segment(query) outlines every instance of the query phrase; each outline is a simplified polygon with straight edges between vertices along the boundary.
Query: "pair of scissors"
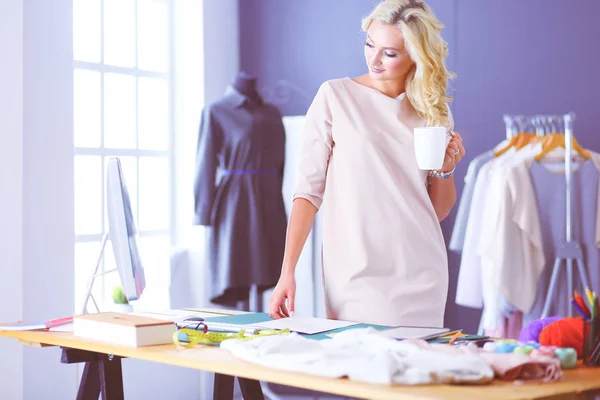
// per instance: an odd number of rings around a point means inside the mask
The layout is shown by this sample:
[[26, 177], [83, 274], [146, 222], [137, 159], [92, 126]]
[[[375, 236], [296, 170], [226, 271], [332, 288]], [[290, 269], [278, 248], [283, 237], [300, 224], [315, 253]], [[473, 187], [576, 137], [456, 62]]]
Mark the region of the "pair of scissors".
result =
[[207, 333], [208, 329], [208, 328], [204, 321], [205, 321], [204, 318], [198, 317], [189, 317], [191, 318], [186, 318], [186, 319], [177, 323], [176, 324], [178, 328], [178, 330], [183, 329], [189, 329], [200, 330], [199, 327], [205, 333]]

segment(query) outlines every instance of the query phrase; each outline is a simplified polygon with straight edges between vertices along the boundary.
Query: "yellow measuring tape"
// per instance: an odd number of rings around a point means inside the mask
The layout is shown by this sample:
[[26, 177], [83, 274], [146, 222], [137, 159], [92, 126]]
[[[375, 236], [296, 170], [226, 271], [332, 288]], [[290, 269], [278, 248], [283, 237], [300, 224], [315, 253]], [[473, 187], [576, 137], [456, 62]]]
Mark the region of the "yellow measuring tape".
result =
[[[173, 333], [173, 340], [176, 345], [189, 348], [199, 344], [207, 344], [212, 345], [219, 344], [223, 341], [229, 339], [237, 339], [246, 341], [265, 336], [282, 335], [289, 334], [290, 330], [286, 328], [282, 330], [260, 330], [257, 334], [246, 335], [243, 329], [237, 333], [205, 332], [187, 328], [183, 328]], [[179, 338], [179, 333], [183, 333], [187, 336], [188, 340], [183, 343]]]

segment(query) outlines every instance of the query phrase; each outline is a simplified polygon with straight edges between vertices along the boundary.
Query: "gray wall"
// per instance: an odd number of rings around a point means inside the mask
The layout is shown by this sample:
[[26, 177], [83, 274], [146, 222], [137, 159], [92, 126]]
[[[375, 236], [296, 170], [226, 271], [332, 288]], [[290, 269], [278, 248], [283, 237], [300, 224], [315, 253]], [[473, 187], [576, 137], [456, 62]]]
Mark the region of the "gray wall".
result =
[[[572, 111], [576, 112], [575, 134], [583, 146], [600, 151], [600, 138], [594, 126], [598, 106], [597, 95], [600, 89], [600, 81], [593, 78], [600, 60], [600, 27], [595, 20], [600, 13], [600, 0], [430, 0], [429, 3], [446, 27], [443, 33], [449, 44], [448, 66], [458, 74], [458, 79], [452, 81], [450, 93], [455, 100], [452, 106], [458, 131], [463, 135], [468, 154], [457, 170], [459, 195], [462, 188], [462, 179], [471, 158], [497, 144], [505, 136], [503, 113], [561, 113]], [[240, 32], [241, 68], [257, 77], [264, 93], [278, 104], [285, 115], [304, 114], [321, 82], [334, 78], [359, 75], [365, 72], [360, 21], [378, 1], [372, 0], [245, 0], [240, 3]], [[451, 280], [446, 322], [451, 327], [476, 330], [479, 318], [479, 311], [455, 306], [454, 301], [459, 256], [449, 252]], [[445, 235], [449, 241], [455, 213], [442, 223]]]

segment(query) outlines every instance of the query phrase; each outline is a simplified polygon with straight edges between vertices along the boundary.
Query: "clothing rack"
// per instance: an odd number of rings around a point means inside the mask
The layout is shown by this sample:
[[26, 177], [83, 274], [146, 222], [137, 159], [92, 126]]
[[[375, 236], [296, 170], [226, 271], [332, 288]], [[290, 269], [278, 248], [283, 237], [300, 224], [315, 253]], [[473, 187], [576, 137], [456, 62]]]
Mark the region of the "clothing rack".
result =
[[[573, 189], [572, 185], [573, 131], [574, 113], [569, 113], [562, 115], [536, 115], [532, 116], [514, 115], [504, 115], [507, 141], [519, 132], [528, 132], [530, 127], [540, 136], [552, 133], [559, 133], [564, 127], [565, 143], [565, 156], [564, 161], [565, 165], [566, 199], [565, 215], [566, 219], [566, 232], [565, 242], [557, 251], [550, 282], [545, 300], [541, 318], [548, 317], [551, 303], [553, 299], [561, 266], [564, 260], [566, 266], [568, 297], [568, 317], [573, 316], [572, 304], [569, 300], [573, 291], [573, 261], [576, 261], [580, 280], [586, 287], [590, 287], [583, 261], [583, 253], [579, 241], [573, 238], [572, 232], [573, 228]], [[479, 334], [483, 334], [483, 317], [478, 330]]]
[[565, 116], [548, 116], [536, 115], [532, 116], [516, 115], [504, 115], [503, 117], [506, 127], [506, 138], [509, 139], [521, 132], [528, 132], [528, 128], [532, 128], [539, 137], [549, 133], [557, 132], [560, 130], [556, 125], [559, 119]]
[[515, 121], [516, 116], [506, 115], [504, 115], [504, 120], [506, 127], [506, 136], [507, 140], [508, 140], [514, 136], [517, 132]]
[[[566, 263], [567, 283], [569, 294], [568, 299], [573, 292], [573, 261], [576, 261], [580, 278], [585, 287], [589, 287], [586, 271], [584, 266], [582, 249], [578, 240], [574, 240], [572, 235], [573, 225], [573, 208], [572, 204], [573, 198], [572, 175], [573, 141], [573, 123], [575, 119], [574, 112], [562, 115], [536, 115], [527, 117], [522, 115], [504, 115], [504, 121], [506, 125], [507, 139], [509, 139], [519, 132], [525, 132], [530, 127], [534, 128], [535, 132], [540, 136], [561, 131], [560, 126], [564, 127], [565, 145], [566, 215], [566, 241], [557, 251], [550, 282], [547, 293], [541, 318], [548, 316], [562, 262]], [[568, 307], [570, 317], [574, 314], [569, 300]]]
[[[577, 266], [580, 278], [585, 287], [589, 289], [589, 284], [583, 260], [583, 254], [582, 249], [578, 240], [574, 240], [572, 236], [573, 222], [573, 211], [572, 203], [573, 199], [572, 178], [573, 133], [573, 122], [575, 118], [575, 113], [569, 113], [561, 117], [555, 115], [556, 122], [560, 122], [564, 123], [565, 145], [566, 149], [565, 154], [566, 205], [566, 240], [562, 247], [558, 249], [546, 298], [541, 318], [548, 317], [551, 302], [554, 292], [562, 260], [566, 262], [567, 272], [567, 287], [569, 291], [568, 299], [573, 292], [573, 261], [577, 261]], [[569, 300], [568, 315], [570, 318], [573, 314], [572, 307]]]

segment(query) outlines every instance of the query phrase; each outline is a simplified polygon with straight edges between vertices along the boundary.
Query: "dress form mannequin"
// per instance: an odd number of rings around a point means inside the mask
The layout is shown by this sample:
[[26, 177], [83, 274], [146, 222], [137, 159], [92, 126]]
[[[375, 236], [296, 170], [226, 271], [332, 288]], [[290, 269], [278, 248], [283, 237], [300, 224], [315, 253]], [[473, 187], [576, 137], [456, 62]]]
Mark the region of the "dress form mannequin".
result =
[[[243, 71], [237, 74], [232, 83], [233, 87], [239, 92], [253, 101], [258, 104], [262, 104], [262, 100], [256, 89], [256, 78]], [[243, 300], [238, 302], [237, 308], [243, 311], [259, 312], [263, 311], [262, 298], [262, 294], [255, 285], [252, 285], [248, 294], [248, 300]]]
[[[239, 92], [253, 101], [258, 104], [262, 104], [263, 101], [256, 89], [256, 78], [243, 71], [242, 71], [237, 74], [232, 83], [232, 86]], [[256, 285], [252, 285], [250, 289], [248, 299], [237, 302], [237, 308], [243, 311], [258, 312], [263, 311], [262, 296], [262, 292], [259, 291]]]
[[232, 86], [239, 92], [253, 101], [259, 104], [263, 102], [261, 98], [256, 89], [256, 78], [255, 78], [243, 71], [242, 71], [237, 74], [232, 83]]

